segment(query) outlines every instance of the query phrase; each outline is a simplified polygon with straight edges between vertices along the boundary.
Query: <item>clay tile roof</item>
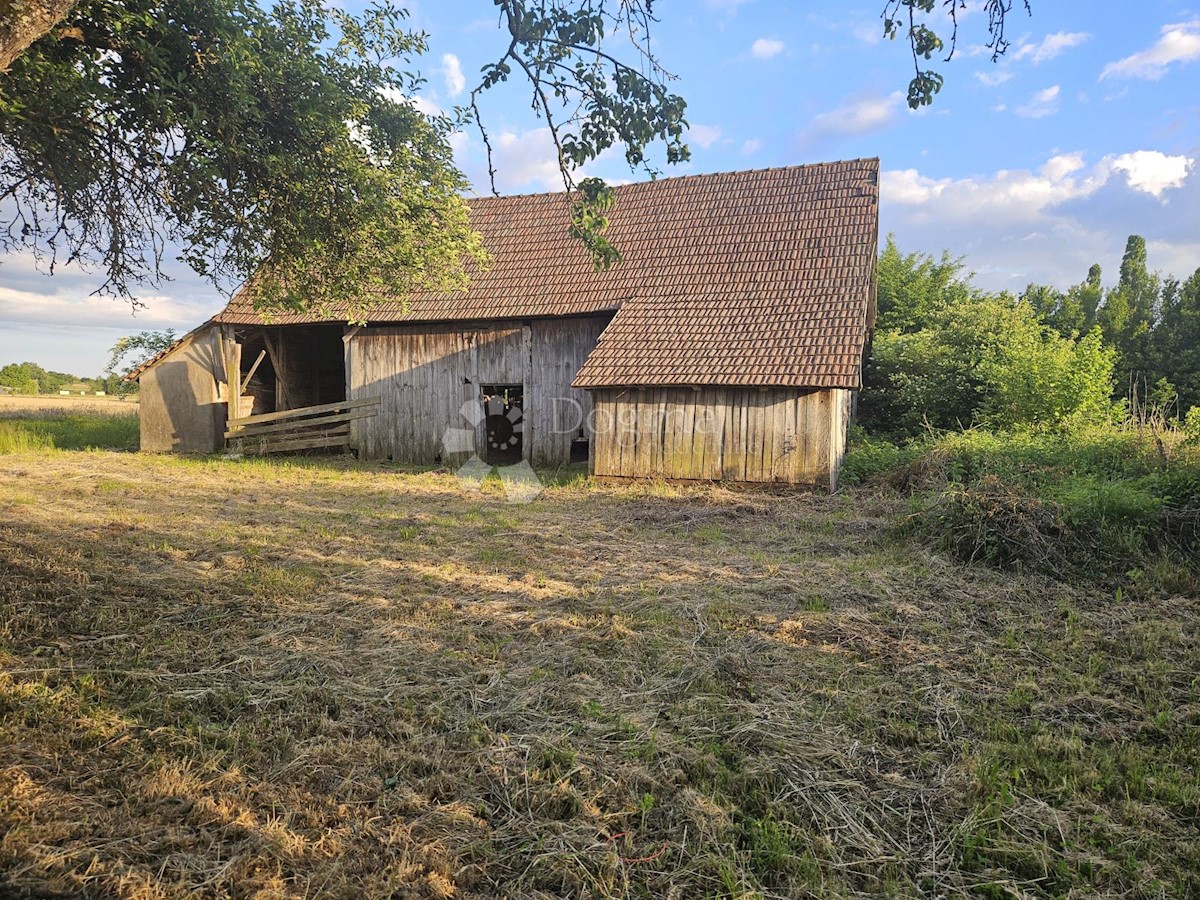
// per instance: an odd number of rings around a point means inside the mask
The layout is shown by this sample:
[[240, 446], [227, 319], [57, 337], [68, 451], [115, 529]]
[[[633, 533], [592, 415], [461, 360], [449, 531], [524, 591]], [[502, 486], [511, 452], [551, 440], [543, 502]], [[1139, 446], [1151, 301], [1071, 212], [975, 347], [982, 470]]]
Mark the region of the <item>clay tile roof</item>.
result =
[[[581, 244], [567, 235], [569, 197], [564, 193], [469, 199], [470, 216], [493, 260], [490, 270], [475, 276], [466, 292], [418, 294], [378, 306], [368, 317], [372, 323], [519, 318], [574, 315], [619, 310], [576, 379], [576, 387], [672, 384], [743, 384], [857, 388], [869, 322], [878, 224], [878, 159], [869, 159], [753, 171], [690, 176], [619, 186], [607, 236], [624, 256], [610, 271], [597, 274]], [[214, 321], [229, 324], [265, 324], [239, 293]], [[343, 320], [334, 309], [328, 318], [294, 314], [273, 316], [270, 325]]]
[[873, 276], [878, 233], [878, 160], [872, 159], [706, 177], [672, 191], [663, 227], [655, 237], [680, 262], [664, 277], [648, 278], [623, 304], [573, 382], [579, 388], [666, 385], [735, 385], [860, 388], [861, 364], [873, 315]]

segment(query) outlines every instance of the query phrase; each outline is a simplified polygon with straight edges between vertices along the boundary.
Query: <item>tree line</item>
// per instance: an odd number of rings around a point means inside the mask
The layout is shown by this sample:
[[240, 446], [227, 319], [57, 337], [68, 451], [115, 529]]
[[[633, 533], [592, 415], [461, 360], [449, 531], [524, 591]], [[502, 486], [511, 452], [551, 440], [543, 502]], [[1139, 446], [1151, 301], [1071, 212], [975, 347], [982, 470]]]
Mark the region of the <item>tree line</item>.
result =
[[924, 252], [902, 253], [890, 235], [878, 259], [878, 318], [861, 400], [860, 419], [867, 431], [906, 438], [926, 431], [984, 426], [1002, 430], [1052, 428], [1115, 422], [1132, 415], [1166, 421], [1200, 420], [1200, 268], [1186, 280], [1150, 271], [1143, 236], [1129, 236], [1116, 284], [1105, 289], [1101, 265], [1092, 265], [1083, 281], [1066, 289], [1032, 283], [1020, 294], [985, 291], [976, 286], [961, 260], [944, 251], [939, 258]]
[[61, 390], [84, 391], [91, 393], [101, 391], [107, 394], [123, 394], [137, 388], [121, 381], [120, 375], [110, 372], [98, 377], [82, 377], [72, 374], [48, 370], [33, 362], [8, 363], [0, 368], [0, 387], [17, 394], [58, 394]]

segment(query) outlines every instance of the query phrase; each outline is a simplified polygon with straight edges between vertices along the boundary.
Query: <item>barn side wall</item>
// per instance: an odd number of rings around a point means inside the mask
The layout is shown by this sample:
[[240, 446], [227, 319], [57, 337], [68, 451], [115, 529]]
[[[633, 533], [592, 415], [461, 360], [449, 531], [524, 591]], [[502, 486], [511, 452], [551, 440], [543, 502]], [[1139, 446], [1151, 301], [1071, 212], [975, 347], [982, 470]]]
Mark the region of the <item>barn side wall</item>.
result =
[[[381, 397], [379, 416], [353, 422], [352, 439], [364, 459], [392, 459], [411, 464], [454, 464], [468, 459], [473, 449], [483, 455], [483, 424], [463, 414], [464, 404], [478, 401], [482, 385], [519, 384], [524, 390], [523, 443], [526, 458], [539, 467], [568, 463], [572, 441], [587, 430], [592, 408], [589, 393], [569, 386], [610, 318], [600, 317], [462, 324], [370, 327], [348, 334], [346, 352], [348, 399]], [[444, 439], [451, 430], [449, 447]]]
[[215, 373], [219, 370], [214, 333], [212, 329], [195, 335], [139, 377], [140, 449], [147, 452], [178, 452], [211, 453], [222, 448], [226, 406], [219, 396]]
[[595, 391], [595, 435], [592, 460], [593, 474], [605, 477], [655, 477], [673, 479], [776, 483], [834, 487], [844, 454], [851, 395], [851, 390], [811, 390], [708, 387], [673, 387]]

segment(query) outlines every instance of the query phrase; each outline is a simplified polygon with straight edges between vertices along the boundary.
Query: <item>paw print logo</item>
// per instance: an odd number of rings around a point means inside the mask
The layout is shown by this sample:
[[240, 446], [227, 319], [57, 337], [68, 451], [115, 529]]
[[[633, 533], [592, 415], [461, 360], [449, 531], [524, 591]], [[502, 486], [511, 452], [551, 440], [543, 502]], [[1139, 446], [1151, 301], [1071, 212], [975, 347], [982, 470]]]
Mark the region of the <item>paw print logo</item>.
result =
[[[465, 425], [447, 428], [442, 440], [444, 455], [469, 455], [455, 473], [460, 483], [469, 491], [480, 492], [484, 479], [494, 471], [498, 473], [507, 502], [517, 504], [530, 503], [543, 491], [543, 485], [533, 468], [523, 456], [524, 422], [519, 396], [506, 396], [504, 392], [485, 390], [481, 399], [465, 401], [459, 409]], [[480, 453], [478, 448], [481, 438], [484, 444], [484, 453]]]

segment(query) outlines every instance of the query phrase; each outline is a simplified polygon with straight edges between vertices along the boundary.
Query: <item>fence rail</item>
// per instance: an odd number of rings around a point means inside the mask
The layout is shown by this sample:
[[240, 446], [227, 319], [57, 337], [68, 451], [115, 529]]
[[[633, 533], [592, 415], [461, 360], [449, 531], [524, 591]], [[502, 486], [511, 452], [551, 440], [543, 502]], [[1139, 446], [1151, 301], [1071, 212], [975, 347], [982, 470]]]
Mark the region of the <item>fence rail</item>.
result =
[[351, 421], [377, 416], [381, 400], [378, 396], [296, 409], [229, 419], [224, 436], [228, 447], [250, 454], [283, 453], [306, 449], [349, 447]]

